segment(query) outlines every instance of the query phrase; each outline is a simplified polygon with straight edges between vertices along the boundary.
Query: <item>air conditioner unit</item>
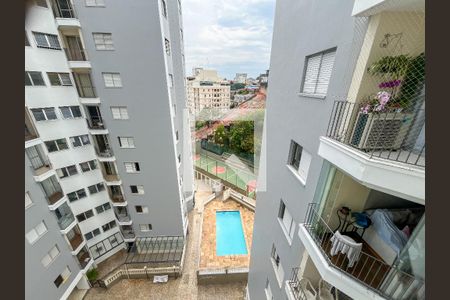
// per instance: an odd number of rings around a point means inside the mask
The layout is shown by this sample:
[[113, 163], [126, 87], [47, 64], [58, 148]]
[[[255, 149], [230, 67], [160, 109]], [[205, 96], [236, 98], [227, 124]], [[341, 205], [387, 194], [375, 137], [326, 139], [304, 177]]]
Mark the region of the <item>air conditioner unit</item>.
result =
[[400, 148], [407, 135], [412, 119], [412, 114], [402, 113], [369, 113], [367, 114], [359, 113], [356, 119], [355, 125], [353, 129], [350, 141], [350, 145], [362, 150], [372, 150], [376, 149], [383, 150], [396, 150]]

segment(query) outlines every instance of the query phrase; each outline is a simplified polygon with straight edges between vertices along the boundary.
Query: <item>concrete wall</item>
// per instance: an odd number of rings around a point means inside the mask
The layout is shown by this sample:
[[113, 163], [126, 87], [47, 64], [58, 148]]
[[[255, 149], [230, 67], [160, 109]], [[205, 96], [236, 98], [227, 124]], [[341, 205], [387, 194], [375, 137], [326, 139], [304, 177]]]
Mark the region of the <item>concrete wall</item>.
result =
[[[320, 136], [325, 134], [334, 100], [345, 98], [349, 85], [348, 77], [344, 76], [349, 68], [349, 64], [354, 64], [356, 60], [351, 54], [360, 46], [362, 39], [354, 39], [353, 33], [354, 25], [351, 15], [353, 1], [338, 1], [324, 0], [318, 1], [277, 1], [276, 8], [270, 68], [270, 87], [267, 98], [265, 149], [263, 148], [260, 169], [266, 169], [267, 182], [266, 191], [258, 191], [248, 286], [251, 299], [265, 299], [264, 288], [268, 278], [274, 299], [286, 299], [285, 286], [293, 268], [299, 266], [304, 248], [298, 236], [298, 227], [296, 225], [292, 245], [288, 242], [277, 218], [281, 198], [297, 224], [304, 220], [307, 204], [312, 202], [323, 161], [317, 154]], [[321, 99], [299, 96], [304, 69], [305, 57], [337, 46], [334, 66], [326, 98]], [[312, 159], [306, 184], [302, 184], [286, 166], [291, 139], [295, 141], [312, 155]], [[270, 258], [272, 243], [276, 246], [285, 275], [281, 287], [278, 284]]]
[[[40, 186], [35, 182], [31, 169], [31, 164], [25, 155], [25, 193], [28, 192], [33, 202], [31, 206], [25, 209], [25, 231], [24, 235], [42, 221], [44, 221], [48, 230], [42, 237], [31, 245], [25, 237], [25, 299], [60, 299], [70, 286], [73, 290], [72, 284], [76, 284], [75, 280], [80, 271], [80, 268], [76, 257], [71, 254], [71, 250], [68, 243], [62, 235], [55, 215], [49, 210], [46, 198]], [[47, 268], [42, 265], [41, 260], [55, 244], [61, 252]], [[54, 280], [62, 273], [66, 266], [70, 267], [71, 273], [69, 279], [58, 288], [54, 285]]]
[[[105, 8], [95, 8], [85, 7], [82, 1], [74, 1], [81, 22], [85, 45], [92, 65], [92, 79], [101, 100], [100, 108], [104, 122], [109, 131], [110, 142], [117, 161], [117, 166], [123, 185], [124, 194], [133, 223], [133, 228], [137, 236], [174, 235], [183, 235], [183, 210], [177, 161], [178, 151], [175, 141], [175, 122], [171, 115], [172, 101], [167, 74], [181, 72], [181, 69], [173, 69], [172, 60], [164, 51], [164, 38], [171, 39], [168, 20], [162, 16], [161, 1], [136, 0], [131, 2], [125, 1], [107, 1]], [[96, 51], [91, 32], [111, 33], [115, 51]], [[123, 88], [105, 88], [101, 72], [119, 72], [122, 80]], [[110, 106], [127, 106], [130, 120], [113, 120]], [[134, 136], [136, 149], [120, 149], [118, 141], [119, 136]], [[141, 173], [130, 174], [125, 172], [124, 162], [139, 162]], [[144, 185], [145, 195], [131, 195], [130, 185]], [[144, 205], [149, 207], [149, 214], [137, 214], [134, 205]], [[153, 230], [149, 232], [141, 232], [138, 224], [152, 224]], [[175, 52], [171, 41], [172, 55], [181, 55]]]

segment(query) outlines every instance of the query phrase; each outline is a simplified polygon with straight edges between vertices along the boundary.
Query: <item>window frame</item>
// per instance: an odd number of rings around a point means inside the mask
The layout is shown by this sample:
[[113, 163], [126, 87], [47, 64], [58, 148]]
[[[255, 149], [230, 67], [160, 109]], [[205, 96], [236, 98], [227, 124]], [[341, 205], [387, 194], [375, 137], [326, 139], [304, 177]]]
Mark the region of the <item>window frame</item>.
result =
[[[128, 173], [140, 173], [141, 171], [141, 170], [140, 166], [138, 162], [124, 162], [125, 172]], [[132, 164], [132, 170], [133, 170], [132, 172], [128, 172], [127, 164]]]
[[[33, 245], [34, 244], [43, 236], [48, 232], [48, 228], [43, 219], [42, 221], [35, 226], [25, 234], [25, 236], [29, 244]], [[28, 236], [31, 232], [35, 232], [36, 236], [36, 237], [32, 242], [28, 237]], [[42, 225], [44, 228], [45, 226], [45, 230], [40, 233], [39, 232], [37, 229], [37, 228]]]
[[[94, 170], [98, 169], [98, 167], [97, 160], [93, 159], [95, 160], [86, 161], [81, 163], [79, 163], [82, 174], [83, 173], [89, 172]], [[86, 164], [88, 166], [89, 170], [83, 170], [83, 166], [81, 165]], [[93, 169], [91, 163], [93, 163], [94, 167]]]
[[[79, 223], [83, 222], [93, 217], [94, 215], [92, 208], [81, 213], [76, 215], [76, 218], [78, 222]], [[83, 218], [85, 219], [82, 219]]]
[[[41, 32], [32, 31], [35, 43], [38, 48], [48, 49], [57, 50], [62, 50], [60, 41], [59, 40], [58, 35], [45, 33]], [[37, 37], [36, 39], [36, 35], [42, 35], [44, 36], [47, 43], [47, 46], [41, 45], [39, 43]], [[49, 37], [55, 38], [58, 44], [58, 47], [51, 46], [50, 40]]]
[[[47, 268], [53, 263], [60, 254], [61, 252], [58, 246], [55, 244], [44, 256], [43, 258], [42, 256], [41, 262], [44, 267]], [[49, 257], [49, 261], [47, 265], [44, 264], [43, 261], [45, 257]], [[52, 252], [55, 248], [58, 251], [56, 255], [52, 254]]]
[[[75, 105], [73, 106], [60, 106], [59, 109], [61, 113], [62, 118], [66, 120], [68, 119], [72, 119], [83, 118], [83, 115], [80, 106]], [[68, 109], [68, 112], [70, 112], [70, 117], [66, 117], [64, 112], [63, 109]], [[78, 114], [79, 112], [79, 116], [75, 116], [74, 112], [75, 110]]]
[[[135, 145], [134, 137], [124, 137], [120, 136], [118, 137], [119, 147], [122, 149], [132, 149], [136, 148]], [[123, 142], [126, 141], [125, 143]], [[130, 142], [131, 140], [131, 144]]]
[[[46, 84], [41, 71], [25, 71], [25, 86], [46, 86]], [[32, 73], [36, 75], [37, 73], [40, 77], [41, 82], [42, 80], [42, 84], [36, 84], [34, 79], [33, 78], [31, 74], [33, 74]], [[27, 77], [30, 84], [27, 84], [27, 81], [26, 79]]]
[[[142, 185], [130, 185], [131, 194], [136, 195], [141, 195], [145, 194], [144, 186]], [[138, 191], [136, 193], [134, 192], [133, 191], [133, 187], [136, 187], [136, 191]]]
[[[288, 210], [286, 205], [282, 199], [280, 199], [280, 204], [277, 218], [284, 233], [288, 241], [289, 245], [291, 245], [294, 236], [295, 230], [295, 221], [292, 215]], [[286, 223], [287, 219], [287, 217], [285, 221], [285, 216], [289, 216], [290, 220], [289, 228]]]
[[[75, 164], [73, 165], [71, 165], [59, 168], [60, 169], [56, 169], [56, 174], [58, 175], [59, 179], [67, 178], [73, 176], [78, 175], [79, 173], [77, 168]], [[72, 171], [75, 170], [75, 173], [72, 172], [68, 169], [72, 167], [73, 167]], [[60, 176], [60, 172], [61, 172], [63, 176]]]
[[[112, 37], [112, 33], [100, 32], [92, 32], [92, 35], [94, 42], [95, 49], [98, 51], [113, 51], [115, 50], [114, 43]], [[101, 40], [103, 43], [101, 44], [99, 44], [96, 42]], [[103, 46], [104, 47], [103, 49], [99, 48], [99, 46]], [[110, 43], [107, 43], [107, 41], [110, 41]], [[105, 38], [105, 37], [109, 37], [110, 38]], [[107, 47], [109, 46], [110, 48]]]
[[171, 49], [170, 40], [165, 37], [164, 40], [164, 47], [166, 55], [171, 56]]
[[[122, 88], [123, 86], [123, 84], [120, 73], [118, 72], [102, 72], [102, 76], [105, 88]], [[108, 85], [107, 82], [105, 75], [106, 76], [111, 76], [111, 79], [112, 85]], [[116, 76], [118, 76], [118, 80], [113, 78]], [[116, 83], [120, 83], [120, 85], [116, 85]]]
[[[44, 107], [40, 108], [31, 108], [30, 110], [36, 122], [49, 121], [59, 120], [58, 119], [58, 117], [56, 113], [55, 107]], [[36, 117], [36, 113], [41, 113], [44, 118], [45, 119], [39, 119]], [[53, 114], [54, 118], [49, 118], [50, 112]]]
[[[73, 86], [72, 80], [70, 76], [70, 73], [62, 72], [46, 72], [48, 80], [49, 80], [50, 84], [50, 86]], [[55, 74], [59, 84], [53, 84], [51, 77], [51, 76], [55, 76]], [[70, 83], [68, 84], [62, 77], [62, 75], [67, 76], [66, 79], [67, 81], [67, 78]]]
[[[71, 142], [73, 148], [77, 148], [86, 146], [91, 144], [91, 141], [88, 134], [84, 134], [86, 135], [73, 136], [69, 137], [69, 139]], [[87, 137], [87, 141], [83, 141], [83, 137]], [[79, 145], [76, 145], [78, 141]]]
[[[149, 224], [139, 224], [139, 230], [142, 232], [149, 232], [153, 230], [152, 228], [152, 224], [148, 223]], [[143, 226], [147, 226], [147, 229], [143, 229], [142, 230]]]
[[[323, 51], [317, 52], [313, 54], [306, 56], [304, 64], [302, 80], [299, 94], [302, 96], [318, 98], [324, 99], [327, 96], [328, 88], [331, 78], [333, 72], [334, 64], [336, 57], [337, 47], [333, 47]], [[334, 53], [333, 63], [331, 69], [330, 75], [328, 79], [328, 84], [326, 88], [326, 93], [317, 93], [318, 82], [319, 80], [322, 69], [323, 58], [325, 54], [329, 54], [330, 53]], [[314, 93], [304, 91], [309, 60], [320, 55], [320, 59], [317, 76], [315, 79]]]
[[[69, 144], [68, 146], [67, 139], [65, 138], [60, 138], [62, 139], [57, 139], [48, 141], [44, 141], [44, 143], [46, 146], [48, 152], [51, 153], [61, 151], [70, 149], [69, 148]], [[58, 149], [56, 150], [50, 150], [48, 144], [50, 143], [54, 143], [54, 146]], [[60, 149], [61, 145], [65, 145], [66, 148], [61, 148]], [[64, 143], [60, 143], [60, 141], [64, 141]]]
[[31, 198], [29, 191], [28, 191], [26, 192], [25, 193], [25, 209], [28, 209], [29, 207], [33, 206], [34, 203]]
[[[105, 186], [103, 182], [101, 182], [96, 184], [88, 186], [87, 188], [89, 192], [90, 195], [93, 195], [99, 193], [106, 190]], [[92, 190], [93, 188], [93, 192]]]
[[106, 202], [100, 205], [95, 207], [95, 208], [97, 215], [102, 213], [106, 211], [111, 209], [111, 204], [108, 202]]
[[113, 220], [109, 222], [104, 224], [103, 226], [102, 224], [102, 229], [104, 233], [116, 227], [117, 227], [117, 222], [114, 220]]
[[[104, 0], [85, 0], [84, 2], [86, 7], [106, 7], [105, 2]], [[89, 1], [96, 2], [92, 5], [88, 5]], [[99, 4], [98, 2], [103, 2]]]
[[[71, 203], [82, 199], [87, 197], [87, 194], [85, 188], [82, 188], [77, 190], [66, 194], [67, 197], [69, 202]], [[71, 195], [75, 195], [76, 197], [76, 199], [72, 199], [71, 196]]]

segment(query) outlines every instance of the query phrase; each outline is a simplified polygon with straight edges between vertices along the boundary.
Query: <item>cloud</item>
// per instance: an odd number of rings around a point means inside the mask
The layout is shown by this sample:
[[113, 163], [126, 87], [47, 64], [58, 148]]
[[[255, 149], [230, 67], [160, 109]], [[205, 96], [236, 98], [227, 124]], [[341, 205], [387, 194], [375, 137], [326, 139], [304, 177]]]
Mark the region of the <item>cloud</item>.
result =
[[234, 78], [235, 72], [245, 72], [254, 77], [268, 69], [269, 65], [273, 25], [273, 17], [275, 5], [275, 0], [182, 0], [185, 49], [186, 71], [190, 75], [193, 67], [201, 66], [201, 67], [217, 69], [220, 75], [229, 79]]

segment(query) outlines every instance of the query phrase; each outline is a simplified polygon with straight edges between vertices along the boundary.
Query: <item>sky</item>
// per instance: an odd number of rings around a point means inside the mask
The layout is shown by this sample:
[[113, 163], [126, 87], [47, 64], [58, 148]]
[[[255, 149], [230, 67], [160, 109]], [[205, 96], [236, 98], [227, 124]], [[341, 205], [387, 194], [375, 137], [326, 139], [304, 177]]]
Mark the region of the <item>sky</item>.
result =
[[275, 0], [183, 0], [182, 4], [185, 50], [186, 74], [191, 76], [193, 67], [200, 67], [217, 70], [220, 76], [229, 79], [233, 79], [236, 73], [248, 73], [248, 77], [256, 78], [260, 73], [264, 73], [269, 67]]

